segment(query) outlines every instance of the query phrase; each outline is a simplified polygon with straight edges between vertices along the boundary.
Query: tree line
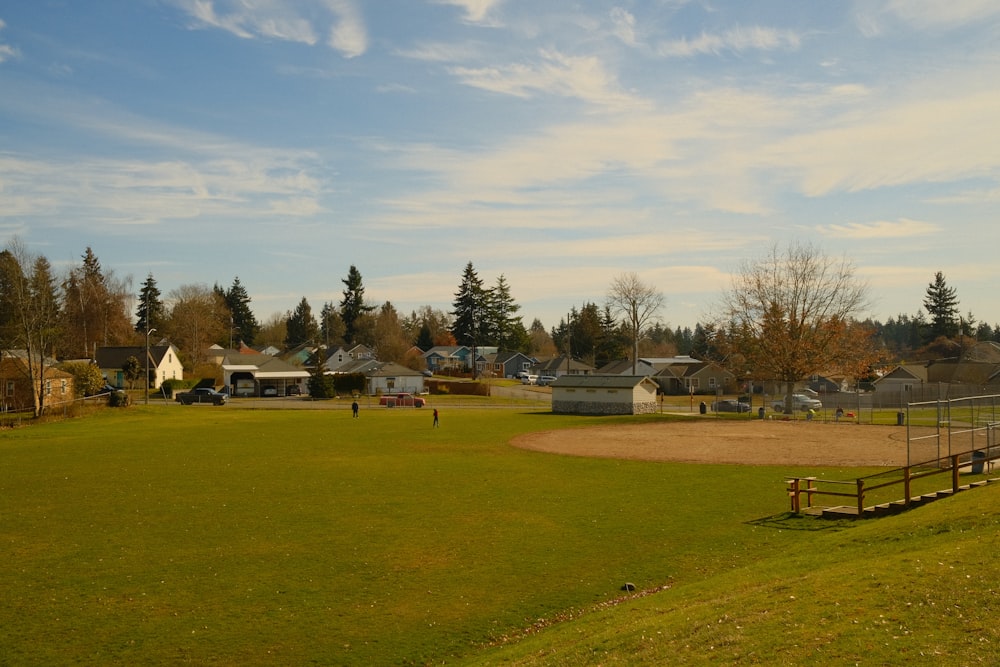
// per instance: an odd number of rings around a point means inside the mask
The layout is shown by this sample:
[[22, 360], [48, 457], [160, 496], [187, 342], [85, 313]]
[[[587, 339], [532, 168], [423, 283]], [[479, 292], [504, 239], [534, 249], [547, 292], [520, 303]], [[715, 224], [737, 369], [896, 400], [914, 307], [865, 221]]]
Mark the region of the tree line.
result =
[[132, 280], [102, 266], [89, 246], [78, 263], [57, 277], [45, 256], [30, 254], [16, 237], [0, 254], [0, 346], [26, 351], [32, 377], [42, 378], [47, 360], [90, 359], [98, 346], [138, 345], [148, 340], [169, 340], [179, 348], [186, 371], [197, 373], [210, 346], [292, 349], [302, 345], [328, 349], [363, 344], [373, 349], [379, 359], [420, 367], [423, 360], [414, 352], [440, 345], [491, 347], [538, 357], [565, 354], [596, 367], [617, 359], [684, 354], [746, 367], [758, 376], [793, 377], [807, 364], [813, 371], [846, 355], [853, 360], [852, 372], [860, 378], [884, 361], [953, 355], [971, 340], [1000, 340], [1000, 326], [977, 321], [973, 314], [959, 315], [957, 292], [939, 271], [924, 292], [924, 311], [880, 321], [856, 318], [865, 302], [866, 288], [856, 280], [851, 263], [832, 261], [814, 246], [793, 245], [747, 263], [734, 276], [734, 284], [724, 295], [725, 307], [708, 322], [672, 329], [659, 318], [664, 299], [658, 290], [628, 273], [615, 276], [603, 301], [571, 306], [565, 318], [549, 330], [536, 318], [526, 327], [510, 284], [502, 273], [489, 285], [479, 275], [471, 261], [464, 267], [449, 311], [426, 305], [401, 315], [391, 302], [373, 303], [366, 298], [362, 273], [352, 264], [343, 280], [342, 299], [322, 304], [317, 318], [305, 296], [294, 309], [259, 322], [253, 311], [251, 297], [237, 276], [228, 287], [184, 284], [163, 296], [151, 272], [133, 294]]

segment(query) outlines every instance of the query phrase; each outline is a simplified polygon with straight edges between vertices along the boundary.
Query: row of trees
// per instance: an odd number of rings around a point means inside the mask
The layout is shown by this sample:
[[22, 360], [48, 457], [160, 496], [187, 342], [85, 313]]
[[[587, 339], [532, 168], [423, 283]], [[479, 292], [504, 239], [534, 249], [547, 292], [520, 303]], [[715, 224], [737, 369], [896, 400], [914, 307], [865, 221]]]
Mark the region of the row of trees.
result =
[[151, 273], [134, 296], [130, 280], [103, 268], [90, 247], [62, 277], [55, 276], [45, 256], [30, 255], [16, 238], [0, 255], [0, 341], [4, 349], [28, 350], [30, 371], [41, 376], [46, 358], [90, 358], [100, 345], [140, 344], [152, 334], [173, 341], [182, 351], [186, 367], [195, 369], [212, 343], [232, 348], [236, 343], [287, 348], [310, 344], [331, 347], [361, 343], [373, 348], [381, 359], [419, 366], [420, 360], [406, 358], [413, 345], [425, 350], [436, 345], [490, 346], [540, 357], [561, 352], [596, 366], [615, 359], [686, 354], [744, 367], [758, 377], [799, 378], [805, 366], [824, 373], [851, 363], [850, 374], [859, 375], [878, 358], [914, 356], [922, 349], [929, 354], [948, 348], [941, 342], [972, 336], [981, 339], [1000, 339], [1000, 328], [977, 323], [973, 315], [959, 316], [957, 293], [939, 272], [926, 290], [924, 304], [928, 315], [891, 317], [885, 324], [854, 319], [866, 302], [866, 288], [855, 279], [853, 266], [847, 261], [833, 262], [815, 247], [794, 245], [743, 265], [726, 294], [725, 307], [710, 323], [672, 330], [659, 319], [664, 297], [633, 274], [616, 275], [602, 304], [588, 302], [573, 308], [550, 332], [537, 318], [526, 328], [510, 285], [502, 274], [488, 287], [470, 261], [463, 270], [450, 312], [426, 306], [402, 316], [389, 301], [377, 306], [366, 299], [362, 275], [355, 265], [349, 267], [340, 301], [323, 303], [318, 320], [304, 296], [294, 310], [259, 322], [251, 309], [252, 300], [237, 276], [228, 288], [184, 284], [163, 297]]

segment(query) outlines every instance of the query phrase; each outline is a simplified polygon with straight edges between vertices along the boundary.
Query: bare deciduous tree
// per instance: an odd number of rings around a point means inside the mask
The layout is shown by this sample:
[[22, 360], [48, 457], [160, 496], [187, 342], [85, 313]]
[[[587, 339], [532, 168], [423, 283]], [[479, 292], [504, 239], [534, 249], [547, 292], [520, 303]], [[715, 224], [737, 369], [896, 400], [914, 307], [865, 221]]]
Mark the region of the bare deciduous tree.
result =
[[30, 254], [19, 238], [13, 238], [0, 256], [0, 283], [3, 289], [0, 295], [0, 311], [4, 312], [3, 331], [6, 344], [23, 350], [25, 357], [25, 371], [33, 393], [34, 416], [41, 416], [45, 409], [46, 387], [49, 371], [54, 365], [55, 347], [59, 334], [60, 306], [50, 265], [47, 258]]
[[746, 261], [733, 277], [730, 289], [724, 294], [719, 332], [719, 347], [732, 359], [742, 362], [744, 370], [760, 378], [782, 382], [785, 386], [786, 411], [791, 410], [791, 397], [795, 383], [815, 374], [839, 371], [855, 375], [876, 360], [878, 356], [868, 331], [854, 317], [867, 303], [867, 285], [856, 278], [853, 264], [846, 259], [832, 260], [811, 244], [792, 244], [782, 251], [776, 244], [762, 259]]
[[663, 305], [663, 295], [652, 286], [643, 283], [635, 272], [616, 275], [609, 288], [607, 305], [613, 315], [622, 317], [632, 340], [633, 375], [637, 373], [638, 344], [644, 327], [654, 321]]
[[189, 354], [194, 366], [205, 361], [208, 348], [214, 343], [228, 340], [229, 332], [229, 311], [221, 296], [205, 285], [201, 284], [185, 284], [170, 292], [167, 300], [170, 310], [167, 328], [172, 341]]

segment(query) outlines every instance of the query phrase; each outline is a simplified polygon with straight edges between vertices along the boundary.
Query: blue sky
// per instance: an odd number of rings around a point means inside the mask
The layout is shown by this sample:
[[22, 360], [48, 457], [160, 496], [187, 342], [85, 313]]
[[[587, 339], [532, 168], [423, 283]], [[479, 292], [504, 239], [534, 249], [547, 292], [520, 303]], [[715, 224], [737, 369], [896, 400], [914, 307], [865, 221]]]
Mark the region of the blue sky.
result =
[[448, 310], [468, 261], [488, 285], [504, 274], [528, 324], [536, 317], [550, 328], [573, 306], [602, 301], [614, 275], [632, 271], [664, 293], [663, 321], [674, 327], [705, 321], [740, 263], [759, 257], [774, 243], [813, 242], [833, 257], [847, 256], [872, 288], [871, 316], [916, 314], [936, 270], [958, 291], [962, 313], [999, 323], [1000, 90], [1000, 4], [992, 0], [866, 0], [858, 2], [742, 1], [527, 2], [519, 0], [97, 0], [93, 2], [0, 0], [0, 242], [15, 235], [61, 270], [78, 261], [88, 245], [117, 277], [132, 275], [136, 289], [151, 271], [164, 294], [183, 284], [245, 284], [258, 320], [292, 309], [304, 295], [317, 313], [325, 301], [339, 302], [350, 264], [359, 267], [372, 302], [391, 301], [403, 315], [424, 304]]

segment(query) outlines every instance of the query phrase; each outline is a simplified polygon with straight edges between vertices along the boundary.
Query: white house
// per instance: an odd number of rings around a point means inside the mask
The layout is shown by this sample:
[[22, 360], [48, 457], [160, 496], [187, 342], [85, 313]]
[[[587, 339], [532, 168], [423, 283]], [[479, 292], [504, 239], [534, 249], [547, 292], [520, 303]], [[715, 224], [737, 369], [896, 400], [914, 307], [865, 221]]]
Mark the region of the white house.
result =
[[[106, 381], [117, 387], [126, 387], [123, 367], [128, 357], [136, 357], [144, 374], [146, 366], [146, 348], [142, 346], [106, 346], [97, 348], [95, 355], [95, 361]], [[157, 390], [166, 379], [183, 379], [183, 366], [178, 356], [178, 349], [171, 343], [150, 345], [148, 364], [150, 379], [150, 388]]]
[[658, 386], [656, 382], [645, 376], [599, 375], [562, 375], [552, 385], [552, 409], [553, 413], [606, 415], [617, 414], [647, 414], [655, 412], [657, 408], [656, 398]]

